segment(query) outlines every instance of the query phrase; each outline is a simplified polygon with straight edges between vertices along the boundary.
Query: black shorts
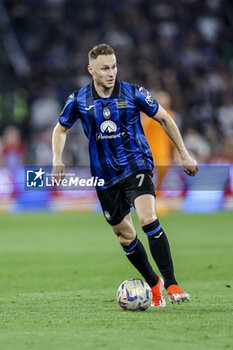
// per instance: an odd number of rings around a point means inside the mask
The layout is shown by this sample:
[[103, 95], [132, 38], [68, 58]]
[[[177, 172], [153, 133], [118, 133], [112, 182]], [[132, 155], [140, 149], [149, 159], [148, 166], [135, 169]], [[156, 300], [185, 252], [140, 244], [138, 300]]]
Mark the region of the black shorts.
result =
[[129, 212], [134, 202], [137, 197], [146, 194], [152, 194], [155, 198], [155, 190], [154, 185], [152, 179], [153, 175], [151, 170], [140, 170], [123, 180], [107, 189], [100, 191], [96, 191], [105, 217], [108, 223], [113, 226], [119, 224], [123, 219]]

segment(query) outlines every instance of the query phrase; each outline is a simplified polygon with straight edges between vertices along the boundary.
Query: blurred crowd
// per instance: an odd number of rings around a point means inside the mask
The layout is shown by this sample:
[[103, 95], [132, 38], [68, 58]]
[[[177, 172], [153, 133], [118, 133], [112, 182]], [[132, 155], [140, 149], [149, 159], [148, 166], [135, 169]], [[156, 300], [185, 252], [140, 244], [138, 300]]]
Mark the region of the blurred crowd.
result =
[[[171, 102], [169, 108], [175, 116], [176, 121], [182, 132], [187, 147], [196, 158], [203, 162], [208, 161], [213, 154], [220, 155], [233, 156], [233, 11], [232, 0], [60, 0], [0, 0], [0, 51], [0, 128], [0, 162], [4, 165], [14, 166], [18, 164], [51, 164], [51, 134], [66, 99], [74, 89], [78, 89], [91, 81], [87, 69], [87, 53], [96, 44], [105, 42], [114, 47], [118, 58], [119, 78], [126, 81], [144, 86], [156, 96], [161, 90], [168, 95]], [[69, 132], [69, 140], [65, 152], [66, 164], [71, 165], [88, 165], [88, 145], [78, 121]]]

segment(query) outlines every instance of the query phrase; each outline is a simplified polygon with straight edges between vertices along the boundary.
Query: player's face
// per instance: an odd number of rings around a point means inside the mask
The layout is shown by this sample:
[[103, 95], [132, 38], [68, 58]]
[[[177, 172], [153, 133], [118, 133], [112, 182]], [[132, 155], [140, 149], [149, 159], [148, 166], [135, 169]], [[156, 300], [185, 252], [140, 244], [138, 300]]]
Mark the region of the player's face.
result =
[[114, 87], [117, 73], [117, 69], [116, 58], [114, 54], [110, 55], [100, 55], [95, 59], [91, 60], [90, 64], [88, 67], [89, 72], [92, 76], [94, 81], [99, 85], [105, 89], [110, 89]]

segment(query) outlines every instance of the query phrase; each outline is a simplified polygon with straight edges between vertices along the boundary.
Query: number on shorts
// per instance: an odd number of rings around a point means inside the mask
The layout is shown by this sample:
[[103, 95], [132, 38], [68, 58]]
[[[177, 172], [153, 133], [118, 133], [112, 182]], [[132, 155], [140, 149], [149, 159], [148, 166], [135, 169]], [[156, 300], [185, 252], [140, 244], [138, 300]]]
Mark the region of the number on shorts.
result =
[[136, 178], [140, 179], [139, 180], [138, 187], [141, 187], [145, 177], [145, 174], [139, 174], [135, 176], [137, 177]]

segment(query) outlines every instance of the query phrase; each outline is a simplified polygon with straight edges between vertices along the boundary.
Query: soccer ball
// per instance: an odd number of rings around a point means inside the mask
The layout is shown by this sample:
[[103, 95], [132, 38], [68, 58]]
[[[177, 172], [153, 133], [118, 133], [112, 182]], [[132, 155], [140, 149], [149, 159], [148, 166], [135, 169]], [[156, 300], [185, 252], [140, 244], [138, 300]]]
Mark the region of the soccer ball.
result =
[[143, 311], [147, 309], [151, 306], [152, 300], [152, 293], [151, 289], [148, 284], [140, 279], [134, 278], [136, 279], [129, 279], [123, 282], [119, 287], [117, 293], [117, 299], [120, 306], [121, 307], [125, 310], [135, 311], [136, 310], [141, 310]]

